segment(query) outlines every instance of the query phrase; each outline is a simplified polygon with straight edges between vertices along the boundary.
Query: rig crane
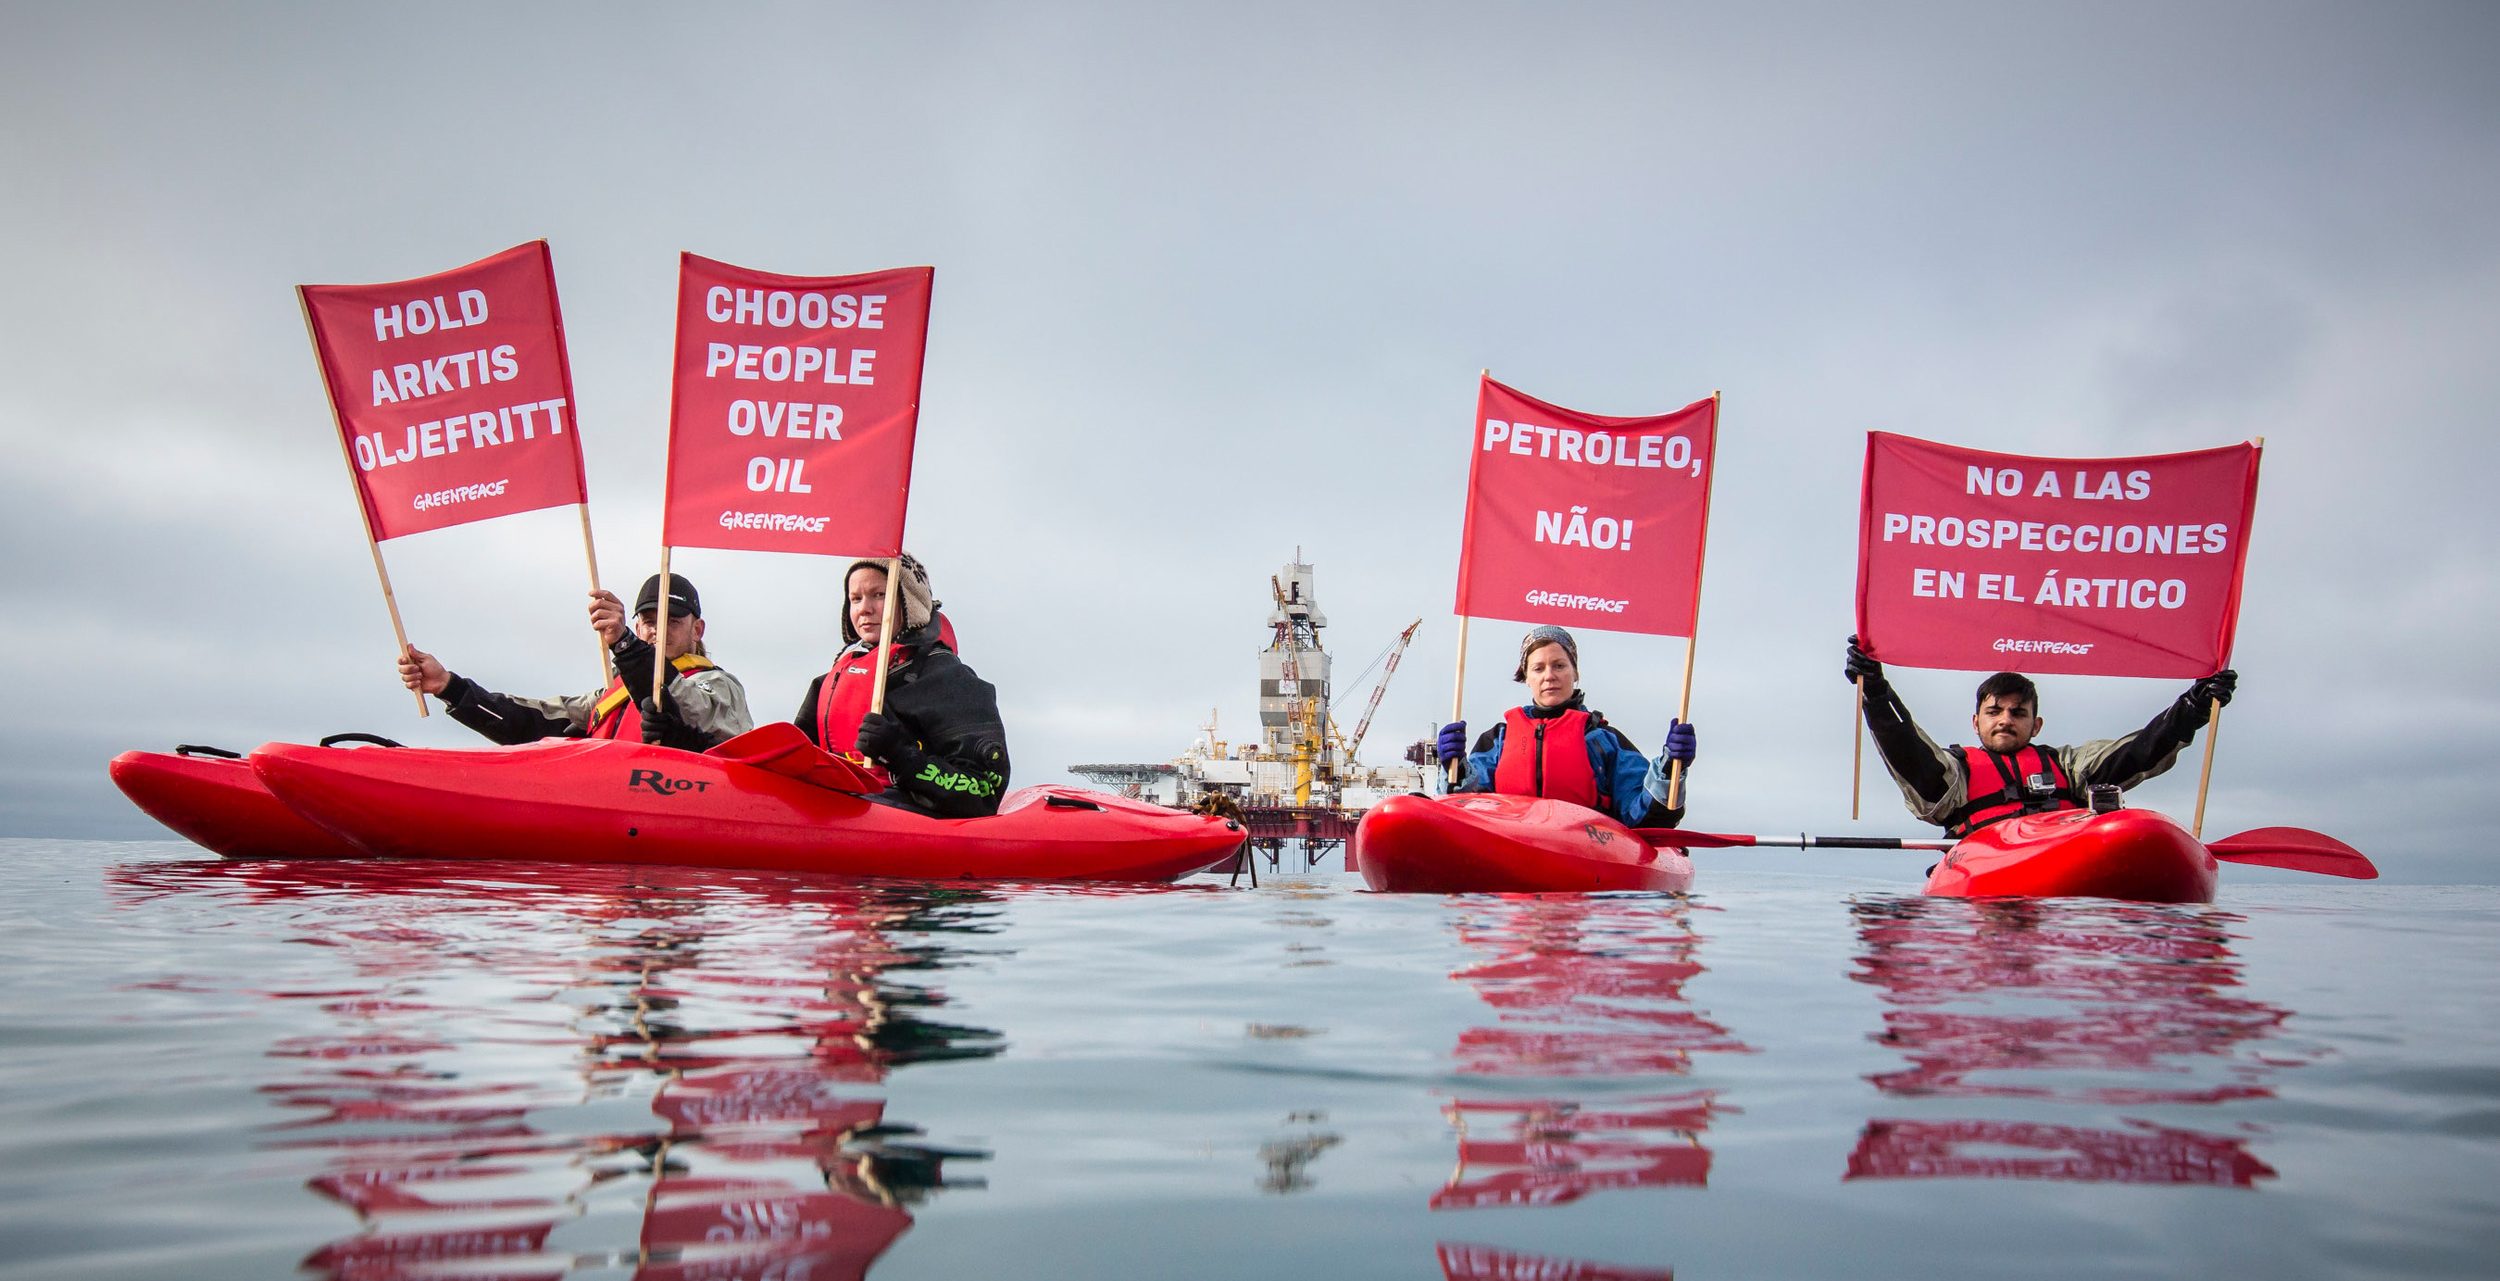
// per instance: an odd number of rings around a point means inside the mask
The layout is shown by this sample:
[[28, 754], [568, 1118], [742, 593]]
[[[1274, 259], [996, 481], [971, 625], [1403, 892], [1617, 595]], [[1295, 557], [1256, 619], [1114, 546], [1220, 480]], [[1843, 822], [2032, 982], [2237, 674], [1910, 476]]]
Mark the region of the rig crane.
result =
[[1385, 670], [1370, 696], [1347, 747], [1346, 758], [1349, 770], [1353, 768], [1361, 742], [1385, 693], [1386, 689], [1404, 651], [1419, 629], [1422, 621], [1420, 616], [1399, 636], [1387, 657]]

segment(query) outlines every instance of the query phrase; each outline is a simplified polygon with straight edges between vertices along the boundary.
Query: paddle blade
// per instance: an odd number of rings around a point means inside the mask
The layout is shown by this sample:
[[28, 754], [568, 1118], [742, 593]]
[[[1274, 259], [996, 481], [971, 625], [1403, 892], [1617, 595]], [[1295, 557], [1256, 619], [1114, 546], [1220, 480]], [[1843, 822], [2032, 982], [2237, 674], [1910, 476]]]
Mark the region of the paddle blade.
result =
[[2269, 827], [2243, 832], [2208, 843], [2208, 849], [2217, 860], [2281, 868], [2356, 879], [2375, 879], [2380, 874], [2374, 864], [2356, 849], [2324, 833], [2293, 827]]
[[728, 740], [705, 753], [789, 777], [822, 789], [856, 795], [873, 795], [885, 789], [857, 758], [831, 755], [822, 751], [792, 723], [780, 722], [762, 726]]
[[1758, 844], [1757, 838], [1750, 835], [1718, 834], [1687, 830], [1643, 827], [1630, 829], [1653, 848], [1672, 848], [1676, 849], [1748, 847]]

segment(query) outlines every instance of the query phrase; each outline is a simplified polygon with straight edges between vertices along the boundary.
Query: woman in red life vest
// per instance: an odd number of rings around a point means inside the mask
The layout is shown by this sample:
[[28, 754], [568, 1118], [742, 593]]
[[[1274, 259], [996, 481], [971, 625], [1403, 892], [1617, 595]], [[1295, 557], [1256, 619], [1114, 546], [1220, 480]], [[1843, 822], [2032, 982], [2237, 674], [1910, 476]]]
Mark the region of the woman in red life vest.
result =
[[1445, 725], [1438, 736], [1438, 756], [1444, 767], [1463, 758], [1466, 768], [1454, 791], [1486, 791], [1561, 799], [1603, 812], [1630, 826], [1677, 826], [1685, 810], [1667, 807], [1669, 761], [1685, 762], [1688, 776], [1698, 743], [1691, 725], [1674, 720], [1659, 757], [1653, 764], [1599, 713], [1588, 711], [1578, 685], [1577, 642], [1561, 627], [1539, 626], [1526, 633], [1513, 679], [1529, 686], [1530, 701], [1506, 713], [1502, 723], [1483, 733], [1468, 752], [1465, 721]]
[[825, 751], [866, 756], [889, 789], [879, 798], [946, 818], [995, 814], [1009, 781], [1009, 760], [994, 688], [963, 663], [921, 563], [905, 553], [897, 609], [897, 629], [882, 713], [869, 712], [887, 585], [885, 560], [857, 560], [846, 571], [842, 633], [845, 644], [828, 671], [811, 684], [792, 722]]
[[589, 621], [609, 647], [615, 674], [606, 690], [546, 700], [499, 694], [448, 670], [432, 655], [410, 645], [399, 661], [400, 678], [410, 689], [440, 697], [454, 719], [496, 742], [510, 746], [553, 737], [624, 738], [703, 752], [753, 727], [742, 684], [706, 657], [702, 639], [705, 629], [698, 593], [685, 577], [671, 574], [666, 652], [670, 665], [661, 699], [655, 704], [651, 693], [661, 577], [653, 575], [640, 592], [631, 632], [620, 599], [604, 589], [590, 593]]
[[2102, 784], [2127, 789], [2168, 770], [2209, 719], [2213, 704], [2228, 704], [2235, 690], [2236, 672], [2226, 669], [2198, 681], [2141, 729], [2117, 739], [2090, 741], [2074, 747], [2043, 747], [2034, 741], [2043, 726], [2035, 683], [2016, 672], [1998, 672], [1978, 685], [1972, 726], [1979, 745], [1939, 748], [1916, 724], [1900, 696], [1889, 684], [1881, 664], [1862, 651], [1854, 635], [1848, 641], [1844, 675], [1855, 684], [1863, 678], [1866, 723], [1911, 812], [1923, 821], [1939, 825], [1958, 838], [1977, 828], [2019, 814], [2087, 807], [2090, 788]]

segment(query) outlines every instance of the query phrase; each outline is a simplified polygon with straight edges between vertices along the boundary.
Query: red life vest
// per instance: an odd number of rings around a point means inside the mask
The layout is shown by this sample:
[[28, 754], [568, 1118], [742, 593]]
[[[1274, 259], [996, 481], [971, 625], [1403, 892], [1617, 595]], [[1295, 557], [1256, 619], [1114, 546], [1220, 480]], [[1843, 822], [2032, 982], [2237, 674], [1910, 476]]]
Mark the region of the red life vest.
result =
[[1981, 747], [1960, 746], [1966, 777], [1966, 802], [1947, 825], [1949, 834], [1959, 838], [1978, 828], [2014, 816], [2084, 807], [2075, 787], [2053, 753], [2031, 745], [2012, 753], [1997, 753]]
[[1558, 799], [1595, 809], [1606, 809], [1610, 801], [1606, 780], [1598, 778], [1588, 750], [1588, 737], [1594, 724], [1589, 712], [1575, 707], [1551, 717], [1530, 717], [1524, 708], [1514, 707], [1504, 714], [1505, 731], [1493, 777], [1493, 790], [1504, 794]]
[[[872, 647], [840, 654], [820, 685], [816, 713], [817, 743], [827, 753], [856, 755], [858, 729], [868, 712], [873, 695], [875, 651]], [[890, 662], [889, 675], [909, 662], [915, 650], [909, 646], [897, 646]], [[881, 785], [891, 785], [891, 778], [882, 767], [871, 762], [867, 769]]]
[[[638, 708], [621, 676], [612, 677], [611, 684], [594, 707], [586, 737], [605, 739], [624, 738], [640, 742], [642, 723]], [[699, 655], [687, 654], [670, 661], [680, 675], [717, 667], [712, 661]]]

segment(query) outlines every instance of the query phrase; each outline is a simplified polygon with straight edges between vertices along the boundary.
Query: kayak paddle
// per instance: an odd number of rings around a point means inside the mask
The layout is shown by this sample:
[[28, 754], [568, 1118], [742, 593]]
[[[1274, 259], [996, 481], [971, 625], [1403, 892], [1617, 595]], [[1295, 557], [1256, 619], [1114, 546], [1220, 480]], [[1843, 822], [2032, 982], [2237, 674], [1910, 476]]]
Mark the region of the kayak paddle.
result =
[[[2255, 829], [2207, 843], [2206, 848], [2218, 860], [2360, 879], [2376, 879], [2378, 871], [2368, 858], [2353, 848], [2326, 834], [2292, 826]], [[1957, 844], [1949, 840], [1921, 840], [1881, 837], [1723, 834], [1672, 829], [1636, 828], [1635, 833], [1655, 848], [1689, 849], [1751, 847], [1945, 851]]]

